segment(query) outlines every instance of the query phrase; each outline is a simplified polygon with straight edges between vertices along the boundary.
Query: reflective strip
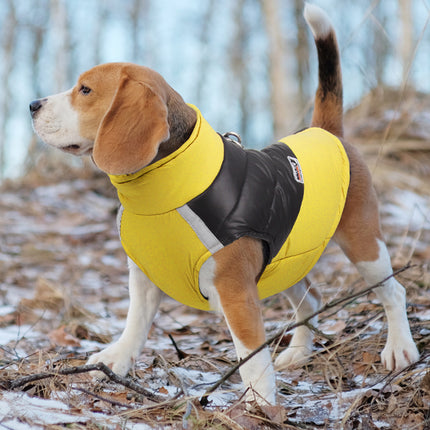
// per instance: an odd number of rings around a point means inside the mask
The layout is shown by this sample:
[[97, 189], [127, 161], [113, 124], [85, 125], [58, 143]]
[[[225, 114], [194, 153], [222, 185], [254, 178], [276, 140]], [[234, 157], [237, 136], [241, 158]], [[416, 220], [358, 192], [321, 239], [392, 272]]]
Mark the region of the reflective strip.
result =
[[202, 220], [188, 205], [185, 205], [176, 209], [182, 217], [190, 226], [196, 234], [207, 250], [213, 254], [223, 248], [222, 244], [211, 231]]
[[121, 204], [117, 212], [116, 222], [118, 233], [121, 240], [121, 221], [124, 209], [124, 208]]

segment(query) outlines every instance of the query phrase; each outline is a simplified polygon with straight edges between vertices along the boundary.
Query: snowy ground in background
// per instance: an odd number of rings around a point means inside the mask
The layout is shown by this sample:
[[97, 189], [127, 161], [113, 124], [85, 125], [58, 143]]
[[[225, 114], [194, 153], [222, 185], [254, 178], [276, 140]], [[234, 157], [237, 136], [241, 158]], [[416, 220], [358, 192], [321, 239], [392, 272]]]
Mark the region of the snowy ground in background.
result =
[[[128, 306], [125, 257], [117, 237], [114, 214], [117, 202], [96, 192], [92, 180], [74, 180], [36, 187], [8, 188], [0, 194], [1, 221], [0, 268], [2, 275], [0, 287], [0, 326], [2, 379], [36, 373], [57, 366], [84, 364], [87, 354], [98, 349], [121, 333]], [[382, 428], [393, 428], [393, 422], [422, 422], [428, 410], [418, 404], [430, 400], [430, 386], [421, 383], [429, 368], [425, 362], [391, 380], [379, 363], [379, 354], [386, 334], [384, 320], [374, 296], [369, 301], [360, 298], [355, 304], [330, 315], [321, 315], [321, 328], [332, 340], [317, 336], [314, 359], [306, 368], [278, 374], [279, 399], [284, 411], [282, 417], [272, 417], [271, 421], [282, 427], [284, 421], [311, 427], [320, 426], [326, 428], [353, 427], [357, 422]], [[154, 428], [158, 419], [160, 427], [181, 425], [182, 420], [157, 411], [153, 403], [134, 395], [131, 391], [112, 383], [97, 388], [91, 380], [81, 375], [31, 384], [22, 391], [1, 391], [0, 399], [0, 428], [31, 429], [57, 425], [65, 425], [139, 429]], [[234, 349], [222, 318], [215, 314], [191, 310], [168, 299], [163, 304], [134, 375], [141, 384], [168, 399], [185, 386], [188, 396], [201, 396], [208, 386], [200, 384], [215, 382], [235, 362]], [[382, 212], [392, 251], [399, 264], [404, 264], [411, 253], [417, 266], [399, 277], [409, 288], [409, 312], [415, 338], [428, 357], [430, 302], [428, 266], [430, 225], [426, 215], [430, 213], [430, 199], [410, 191], [393, 189], [384, 193]], [[334, 245], [330, 245], [310, 277], [321, 286], [327, 302], [365, 286]], [[245, 428], [264, 426], [264, 419], [249, 417], [237, 403], [241, 392], [240, 380], [236, 375], [210, 398], [210, 408], [200, 412], [208, 423]], [[293, 317], [282, 294], [265, 300], [264, 314], [268, 333], [274, 333]], [[179, 360], [169, 338], [169, 332], [188, 357]], [[119, 402], [124, 406], [115, 405], [74, 388], [81, 388]], [[190, 428], [200, 419], [198, 411], [191, 411]], [[225, 412], [223, 405], [228, 405], [234, 410]], [[414, 388], [405, 385], [412, 380]]]
[[[422, 362], [396, 375], [388, 374], [381, 366], [379, 356], [386, 337], [385, 319], [373, 294], [356, 300], [351, 304], [320, 315], [320, 334], [316, 335], [313, 358], [305, 368], [278, 373], [279, 408], [246, 413], [240, 398], [243, 389], [237, 373], [211, 396], [209, 406], [203, 409], [197, 402], [210, 383], [217, 381], [235, 362], [234, 349], [225, 323], [219, 315], [189, 309], [168, 298], [164, 301], [150, 333], [149, 339], [132, 375], [133, 379], [159, 397], [156, 403], [117, 383], [96, 384], [85, 374], [44, 379], [10, 391], [7, 384], [24, 376], [84, 364], [89, 354], [104, 347], [119, 336], [124, 326], [128, 305], [126, 260], [117, 236], [115, 221], [116, 200], [108, 190], [109, 182], [101, 177], [44, 182], [35, 179], [4, 186], [0, 196], [0, 429], [85, 428], [96, 429], [205, 428], [236, 429], [288, 428], [369, 429], [426, 429], [430, 424], [430, 369], [429, 365], [430, 313], [430, 191], [428, 150], [421, 160], [415, 153], [397, 152], [390, 158], [381, 158], [370, 145], [365, 150], [380, 198], [383, 225], [395, 269], [411, 261], [412, 267], [397, 277], [407, 288], [408, 309], [413, 335], [422, 354]], [[311, 274], [312, 281], [320, 285], [326, 303], [366, 287], [335, 245], [330, 245]], [[280, 294], [265, 300], [263, 311], [268, 335], [275, 333], [294, 318], [284, 295]], [[379, 112], [353, 112], [348, 129], [368, 142], [372, 123], [376, 133], [392, 124], [383, 110]], [[170, 334], [186, 357], [180, 360], [169, 338]], [[396, 115], [413, 122], [413, 115], [407, 110]], [[375, 109], [376, 103], [361, 104], [360, 109]], [[171, 400], [181, 389], [188, 394], [177, 400]], [[285, 348], [290, 338], [287, 333], [278, 348]], [[388, 142], [385, 150], [398, 150]]]

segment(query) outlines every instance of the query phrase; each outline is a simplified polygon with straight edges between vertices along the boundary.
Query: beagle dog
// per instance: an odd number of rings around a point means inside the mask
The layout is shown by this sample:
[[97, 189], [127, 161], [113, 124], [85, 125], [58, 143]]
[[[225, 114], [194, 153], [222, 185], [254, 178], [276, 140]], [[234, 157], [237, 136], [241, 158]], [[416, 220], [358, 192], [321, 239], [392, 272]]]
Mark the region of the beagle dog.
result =
[[[314, 37], [318, 53], [319, 77], [311, 128], [260, 151], [245, 150], [230, 138], [215, 133], [196, 108], [185, 103], [158, 73], [148, 68], [128, 63], [114, 63], [99, 65], [82, 74], [74, 87], [68, 91], [31, 102], [30, 107], [34, 130], [48, 144], [74, 155], [91, 155], [96, 165], [109, 176], [117, 190], [122, 206], [119, 216], [121, 240], [129, 258], [129, 284], [130, 304], [125, 328], [118, 341], [90, 357], [89, 363], [103, 362], [118, 374], [125, 375], [139, 356], [164, 293], [196, 308], [220, 310], [225, 316], [239, 360], [266, 341], [259, 299], [285, 290], [299, 321], [319, 310], [320, 294], [304, 278], [332, 236], [369, 285], [385, 281], [375, 291], [385, 309], [388, 326], [387, 341], [380, 357], [387, 370], [399, 370], [418, 360], [419, 354], [411, 334], [406, 312], [405, 289], [394, 277], [388, 252], [381, 233], [377, 199], [368, 169], [356, 148], [343, 141], [342, 85], [339, 52], [335, 33], [327, 14], [316, 6], [306, 4], [304, 15]], [[289, 347], [278, 356], [273, 367], [269, 348], [264, 349], [239, 368], [249, 399], [262, 403], [276, 404], [275, 370], [305, 363], [312, 350], [312, 334], [308, 327], [300, 326], [295, 331]]]

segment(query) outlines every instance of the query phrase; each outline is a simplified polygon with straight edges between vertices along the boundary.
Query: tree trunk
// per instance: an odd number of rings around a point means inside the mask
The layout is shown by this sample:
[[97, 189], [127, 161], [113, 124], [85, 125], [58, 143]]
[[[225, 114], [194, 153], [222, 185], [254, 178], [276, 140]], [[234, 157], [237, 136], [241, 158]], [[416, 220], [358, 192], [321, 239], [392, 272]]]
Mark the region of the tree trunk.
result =
[[246, 49], [247, 37], [246, 20], [245, 22], [243, 11], [246, 0], [237, 0], [235, 8], [233, 12], [236, 31], [233, 40], [231, 50], [231, 59], [230, 57], [232, 71], [236, 81], [238, 84], [238, 97], [240, 112], [240, 122], [239, 129], [244, 142], [250, 142], [248, 135], [249, 106], [248, 99], [248, 84], [249, 82], [247, 68], [244, 62], [244, 58]]
[[55, 72], [54, 73], [55, 91], [58, 92], [64, 91], [67, 87], [68, 83], [70, 59], [70, 51], [69, 29], [67, 17], [67, 11], [65, 2], [62, 0], [51, 0], [51, 18], [52, 32], [55, 36], [54, 41]]
[[[295, 80], [294, 67], [292, 62], [296, 60], [293, 52], [287, 44], [283, 37], [279, 18], [280, 6], [279, 0], [261, 0], [262, 8], [268, 40], [269, 58], [269, 66], [268, 64], [271, 88], [271, 107], [273, 115], [273, 126], [275, 138], [280, 138], [290, 131], [297, 118], [298, 112], [297, 105]], [[286, 67], [286, 58], [290, 59], [290, 66]]]
[[402, 82], [406, 83], [408, 79], [409, 72], [413, 58], [414, 46], [413, 26], [412, 7], [412, 0], [399, 0], [399, 10], [401, 27], [400, 42], [400, 57], [402, 68]]
[[4, 176], [6, 164], [5, 155], [5, 144], [7, 141], [7, 124], [10, 115], [12, 95], [10, 90], [11, 88], [9, 84], [15, 61], [14, 56], [14, 50], [15, 44], [17, 23], [15, 7], [13, 0], [8, 0], [7, 5], [8, 11], [3, 28], [2, 35], [1, 56], [2, 66], [2, 72], [0, 77], [0, 81], [2, 82], [0, 93], [0, 178], [1, 180]]

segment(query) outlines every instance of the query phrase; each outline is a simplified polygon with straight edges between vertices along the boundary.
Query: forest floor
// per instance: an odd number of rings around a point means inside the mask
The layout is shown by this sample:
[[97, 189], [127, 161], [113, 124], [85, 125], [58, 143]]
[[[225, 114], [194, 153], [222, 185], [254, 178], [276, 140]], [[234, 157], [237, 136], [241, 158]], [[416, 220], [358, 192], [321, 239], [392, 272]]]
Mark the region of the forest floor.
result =
[[[430, 429], [430, 105], [420, 94], [388, 92], [371, 94], [360, 106], [347, 114], [346, 134], [364, 153], [372, 172], [380, 200], [382, 223], [395, 270], [410, 265], [396, 277], [407, 289], [408, 313], [413, 335], [421, 353], [420, 361], [401, 372], [389, 373], [381, 365], [380, 356], [386, 337], [386, 322], [380, 305], [372, 293], [329, 309], [319, 315], [319, 332], [315, 333], [314, 355], [305, 367], [277, 373], [279, 407], [246, 410], [242, 397], [243, 391], [237, 372], [210, 396], [208, 405], [202, 406], [199, 401], [209, 387], [223, 376], [235, 363], [235, 352], [225, 323], [219, 314], [196, 311], [167, 298], [162, 304], [146, 345], [132, 374], [125, 380], [95, 383], [87, 372], [62, 375], [67, 369], [84, 365], [88, 356], [118, 337], [124, 326], [128, 303], [126, 259], [116, 232], [115, 214], [118, 203], [107, 180], [91, 170], [51, 169], [42, 163], [24, 178], [3, 184], [0, 199], [0, 429], [84, 429], [204, 429]], [[330, 245], [309, 276], [319, 286], [326, 304], [365, 288], [363, 282], [335, 245]], [[263, 311], [268, 337], [287, 326], [294, 318], [285, 296], [280, 294], [264, 301]], [[272, 350], [275, 355], [287, 345], [291, 335], [287, 332]], [[38, 374], [40, 379], [22, 379]], [[140, 387], [147, 391], [148, 396], [138, 392]]]

